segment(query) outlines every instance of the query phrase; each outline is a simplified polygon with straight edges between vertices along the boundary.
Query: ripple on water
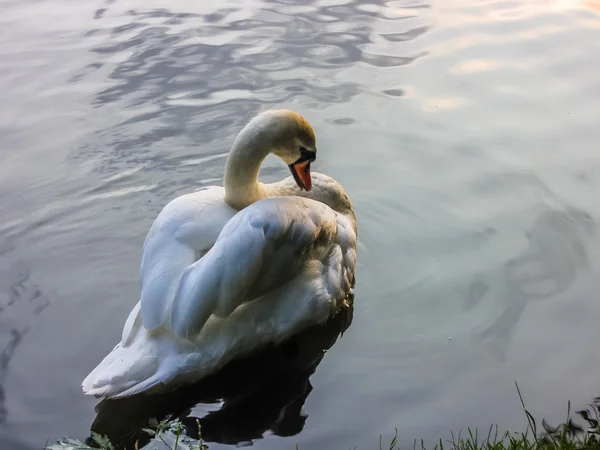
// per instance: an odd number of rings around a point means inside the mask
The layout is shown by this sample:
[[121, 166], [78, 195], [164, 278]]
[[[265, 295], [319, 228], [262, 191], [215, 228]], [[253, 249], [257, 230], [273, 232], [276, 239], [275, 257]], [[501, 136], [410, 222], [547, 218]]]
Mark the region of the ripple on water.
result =
[[[114, 165], [118, 172], [126, 164], [137, 164], [149, 157], [149, 170], [175, 158], [156, 156], [171, 146], [170, 152], [189, 153], [194, 139], [198, 146], [210, 144], [207, 153], [219, 152], [232, 127], [238, 128], [254, 114], [272, 104], [296, 103], [316, 110], [332, 105], [350, 102], [359, 92], [371, 89], [356, 80], [336, 80], [337, 70], [361, 61], [375, 67], [398, 67], [410, 64], [425, 53], [408, 56], [377, 54], [363, 48], [372, 41], [374, 20], [394, 20], [405, 16], [390, 13], [385, 5], [375, 11], [363, 8], [363, 2], [352, 1], [342, 5], [322, 5], [317, 2], [299, 8], [297, 3], [276, 10], [260, 9], [241, 16], [236, 8], [228, 8], [215, 12], [187, 14], [173, 13], [166, 10], [138, 9], [121, 13], [130, 17], [128, 24], [113, 25], [114, 13], [106, 28], [101, 27], [107, 13], [100, 14], [96, 21], [95, 39], [104, 34], [108, 39], [91, 50], [98, 55], [97, 67], [112, 66], [109, 78], [113, 85], [96, 93], [95, 106], [111, 111], [112, 124], [100, 131], [95, 142], [81, 148], [80, 155], [89, 157], [92, 153], [104, 160], [95, 166], [104, 172]], [[155, 105], [157, 110], [119, 121], [119, 117], [149, 104]], [[389, 38], [407, 41], [425, 32], [428, 27], [418, 27], [403, 33], [404, 38]], [[217, 43], [199, 42], [203, 37], [229, 35], [227, 40], [220, 39]], [[112, 55], [128, 54], [127, 58], [109, 62]], [[386, 94], [397, 97], [401, 89], [387, 89]], [[75, 81], [84, 81], [88, 72], [83, 70]]]

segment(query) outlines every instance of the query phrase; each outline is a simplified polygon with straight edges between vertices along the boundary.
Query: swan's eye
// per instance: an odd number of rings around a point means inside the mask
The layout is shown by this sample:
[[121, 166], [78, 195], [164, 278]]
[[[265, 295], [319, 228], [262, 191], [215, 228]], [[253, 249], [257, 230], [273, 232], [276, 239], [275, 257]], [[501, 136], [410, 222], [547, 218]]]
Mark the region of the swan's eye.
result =
[[316, 158], [316, 152], [307, 150], [306, 148], [300, 146], [300, 150], [301, 156], [297, 162], [304, 161], [309, 161], [314, 162]]

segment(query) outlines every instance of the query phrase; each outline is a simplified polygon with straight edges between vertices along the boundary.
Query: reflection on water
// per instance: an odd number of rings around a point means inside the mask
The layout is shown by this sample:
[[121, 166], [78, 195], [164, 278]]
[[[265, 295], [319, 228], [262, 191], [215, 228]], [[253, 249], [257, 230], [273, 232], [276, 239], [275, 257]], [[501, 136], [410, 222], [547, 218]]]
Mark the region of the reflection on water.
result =
[[[494, 322], [481, 331], [477, 331], [473, 334], [478, 340], [490, 342], [495, 355], [502, 361], [506, 360], [506, 351], [510, 339], [527, 305], [531, 301], [551, 298], [567, 291], [574, 281], [578, 273], [589, 266], [588, 246], [590, 238], [594, 237], [595, 225], [594, 219], [587, 213], [576, 208], [567, 206], [564, 210], [545, 210], [537, 217], [529, 230], [525, 232], [527, 247], [515, 257], [507, 259], [502, 270], [503, 284], [506, 288], [502, 294], [504, 301], [504, 310]], [[490, 285], [482, 274], [476, 274], [471, 282], [466, 303], [467, 310], [479, 304], [490, 290]], [[550, 197], [554, 197], [551, 191], [538, 179], [528, 176], [528, 182], [534, 185]]]
[[[0, 266], [4, 270], [0, 270], [0, 426], [7, 421], [9, 413], [6, 404], [8, 394], [5, 388], [5, 383], [9, 369], [10, 363], [18, 347], [37, 316], [48, 306], [49, 302], [36, 283], [32, 281], [30, 270], [26, 265], [13, 263], [8, 267]], [[0, 242], [0, 258], [5, 260], [9, 258], [9, 254], [15, 250], [9, 242]]]
[[505, 267], [505, 276], [510, 290], [517, 296], [525, 299], [544, 298], [550, 297], [565, 291], [573, 283], [577, 270], [588, 266], [588, 259], [585, 247], [585, 238], [593, 234], [593, 219], [585, 212], [574, 209], [568, 212], [554, 211], [547, 211], [537, 218], [531, 230], [527, 233], [528, 245], [527, 249], [516, 258], [508, 260]]
[[[131, 447], [137, 440], [142, 446], [148, 442], [148, 435], [142, 431], [152, 417], [161, 420], [168, 416], [181, 419], [186, 427], [186, 435], [198, 439], [198, 420], [201, 426], [203, 441], [230, 444], [250, 443], [262, 437], [267, 430], [277, 436], [290, 436], [298, 434], [303, 428], [307, 416], [302, 411], [305, 400], [313, 389], [308, 377], [313, 375], [326, 353], [352, 323], [353, 309], [353, 299], [349, 298], [338, 314], [322, 326], [315, 326], [300, 333], [278, 346], [269, 348], [259, 353], [232, 363], [217, 373], [189, 388], [180, 389], [168, 395], [136, 396], [124, 399], [104, 400], [97, 406], [97, 416], [91, 427], [92, 431], [108, 436], [116, 444]], [[213, 409], [200, 417], [196, 411], [199, 404], [219, 404], [218, 409]]]
[[[106, 126], [84, 145], [75, 157], [81, 160], [101, 160], [93, 167], [102, 173], [114, 173], [143, 164], [144, 170], [156, 173], [155, 183], [148, 187], [154, 194], [175, 196], [180, 185], [173, 180], [173, 172], [189, 174], [186, 183], [216, 183], [222, 178], [223, 158], [230, 145], [231, 133], [242, 128], [251, 117], [267, 108], [294, 102], [299, 109], [315, 110], [349, 102], [366, 87], [355, 78], [343, 77], [343, 69], [362, 63], [374, 68], [404, 66], [424, 55], [423, 51], [404, 56], [369, 51], [374, 20], [384, 19], [391, 24], [416, 17], [419, 10], [430, 8], [427, 4], [406, 5], [404, 15], [389, 14], [384, 2], [371, 3], [360, 0], [336, 3], [313, 1], [300, 3], [271, 0], [253, 5], [248, 9], [232, 7], [208, 8], [206, 13], [173, 12], [167, 9], [131, 8], [119, 8], [119, 3], [102, 6], [94, 16], [98, 25], [86, 33], [87, 38], [100, 43], [91, 49], [101, 60], [117, 59], [107, 76], [111, 86], [95, 93], [94, 106], [114, 112], [113, 126]], [[406, 32], [381, 34], [389, 42], [406, 42], [427, 32], [428, 26], [409, 26]], [[98, 71], [104, 71], [104, 64], [95, 62], [86, 66], [71, 82], [84, 83]], [[197, 159], [198, 148], [209, 144], [215, 160]], [[351, 124], [354, 120], [342, 117], [332, 119], [337, 125]], [[387, 89], [388, 95], [399, 96], [398, 89]], [[172, 152], [174, 144], [186, 151]], [[109, 24], [119, 17], [117, 27]], [[270, 175], [267, 166], [262, 174]]]

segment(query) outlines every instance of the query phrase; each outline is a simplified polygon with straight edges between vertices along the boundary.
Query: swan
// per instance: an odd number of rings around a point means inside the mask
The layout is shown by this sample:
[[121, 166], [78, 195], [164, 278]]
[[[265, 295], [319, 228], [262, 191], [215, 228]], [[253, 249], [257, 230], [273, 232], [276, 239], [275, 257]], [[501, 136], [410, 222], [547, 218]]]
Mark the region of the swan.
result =
[[[353, 205], [341, 185], [329, 176], [309, 171], [317, 153], [315, 134], [310, 124], [299, 114], [290, 110], [266, 110], [251, 119], [235, 139], [226, 160], [223, 186], [208, 186], [173, 199], [162, 209], [151, 226], [143, 245], [140, 270], [141, 286], [140, 298], [125, 321], [120, 341], [82, 382], [83, 393], [97, 397], [116, 398], [142, 393], [162, 392], [199, 381], [236, 358], [270, 344], [277, 344], [312, 325], [322, 324], [339, 310], [353, 291], [356, 260], [357, 226]], [[289, 168], [292, 175], [278, 182], [267, 184], [257, 181], [261, 164], [269, 154], [277, 155]]]

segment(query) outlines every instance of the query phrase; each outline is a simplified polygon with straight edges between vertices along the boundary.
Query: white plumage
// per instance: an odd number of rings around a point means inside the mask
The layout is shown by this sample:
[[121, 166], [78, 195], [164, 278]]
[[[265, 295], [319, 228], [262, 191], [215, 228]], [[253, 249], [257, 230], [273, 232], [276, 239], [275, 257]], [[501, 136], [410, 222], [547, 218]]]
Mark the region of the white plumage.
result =
[[[152, 390], [165, 390], [196, 381], [220, 368], [233, 359], [267, 344], [280, 342], [309, 326], [324, 322], [337, 311], [351, 291], [354, 277], [357, 232], [353, 208], [341, 185], [326, 175], [309, 172], [310, 163], [304, 173], [293, 173], [306, 165], [306, 155], [316, 154], [313, 129], [298, 115], [290, 111], [269, 111], [258, 116], [239, 135], [228, 159], [224, 188], [215, 186], [178, 197], [165, 206], [152, 225], [144, 244], [141, 268], [141, 297], [125, 323], [121, 341], [82, 382], [85, 394], [107, 397], [121, 397]], [[290, 165], [294, 176], [273, 184], [257, 183], [257, 175], [244, 177], [244, 173], [252, 172], [271, 151]]]

